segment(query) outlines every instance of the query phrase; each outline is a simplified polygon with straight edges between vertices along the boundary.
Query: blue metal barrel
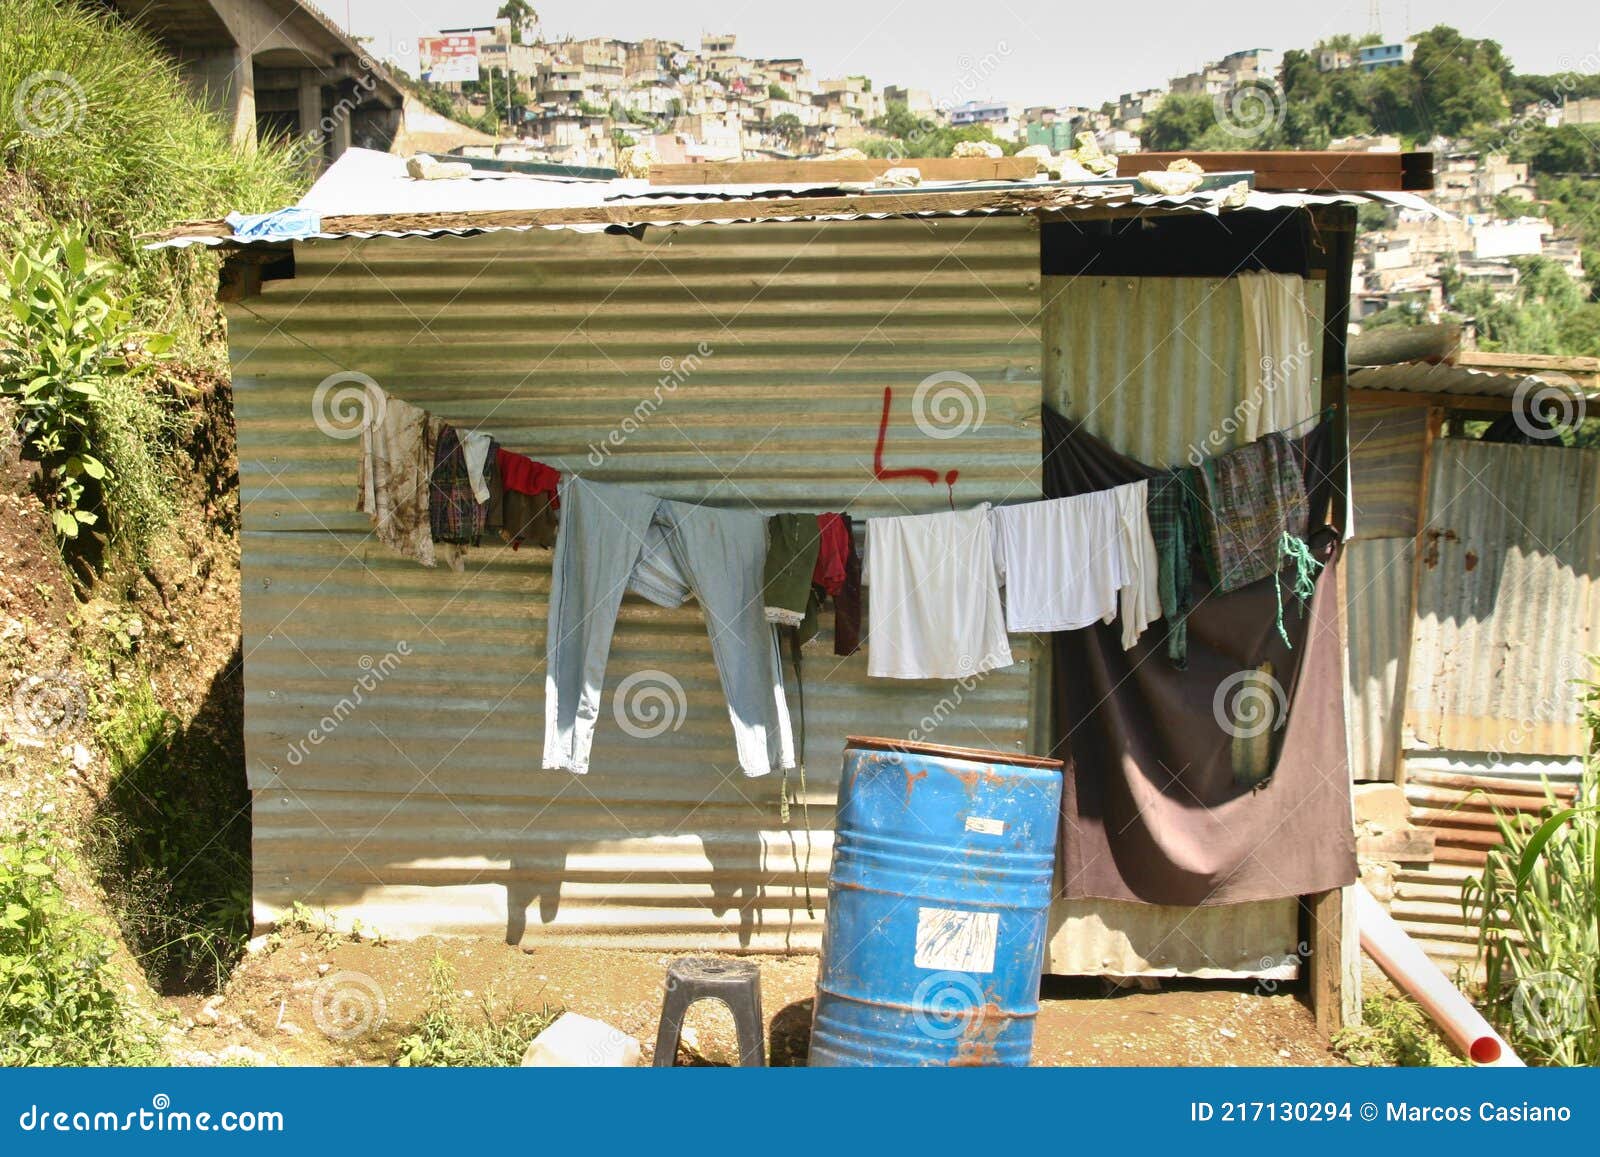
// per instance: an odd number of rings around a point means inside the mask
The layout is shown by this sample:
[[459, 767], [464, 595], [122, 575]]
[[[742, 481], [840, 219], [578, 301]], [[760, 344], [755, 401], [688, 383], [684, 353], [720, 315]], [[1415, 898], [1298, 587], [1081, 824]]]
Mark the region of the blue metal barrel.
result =
[[815, 1066], [1027, 1065], [1031, 1055], [1052, 888], [1062, 773], [1058, 760], [895, 740], [851, 737], [845, 751], [809, 1062]]

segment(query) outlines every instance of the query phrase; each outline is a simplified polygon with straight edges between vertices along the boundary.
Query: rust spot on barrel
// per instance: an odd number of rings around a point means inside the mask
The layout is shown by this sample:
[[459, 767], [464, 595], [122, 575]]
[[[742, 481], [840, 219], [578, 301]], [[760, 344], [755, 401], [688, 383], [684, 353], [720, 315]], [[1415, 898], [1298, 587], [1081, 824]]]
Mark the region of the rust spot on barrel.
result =
[[1464, 567], [1467, 572], [1473, 571], [1477, 565], [1479, 560], [1478, 555], [1473, 551], [1468, 550], [1465, 554], [1464, 561]]
[[928, 773], [926, 769], [915, 772], [907, 768], [905, 772], [905, 796], [906, 806], [910, 806], [914, 789], [917, 782], [927, 777]]

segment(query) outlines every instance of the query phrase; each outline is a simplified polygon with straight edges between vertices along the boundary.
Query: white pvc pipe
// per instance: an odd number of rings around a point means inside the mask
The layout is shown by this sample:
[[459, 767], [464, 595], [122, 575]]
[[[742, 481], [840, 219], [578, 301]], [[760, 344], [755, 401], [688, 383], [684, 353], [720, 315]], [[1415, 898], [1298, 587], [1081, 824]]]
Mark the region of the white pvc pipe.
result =
[[1396, 984], [1415, 1000], [1461, 1051], [1478, 1064], [1520, 1067], [1523, 1063], [1490, 1024], [1396, 922], [1363, 885], [1354, 888], [1361, 946]]

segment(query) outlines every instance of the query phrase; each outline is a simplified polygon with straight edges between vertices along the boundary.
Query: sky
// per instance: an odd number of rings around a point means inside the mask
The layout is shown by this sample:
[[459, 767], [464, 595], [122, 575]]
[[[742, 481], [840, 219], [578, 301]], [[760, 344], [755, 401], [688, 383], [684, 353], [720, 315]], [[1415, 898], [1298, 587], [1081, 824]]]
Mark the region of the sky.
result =
[[[535, 0], [545, 38], [605, 36], [634, 40], [654, 36], [697, 45], [701, 32], [735, 33], [739, 53], [757, 57], [803, 56], [818, 78], [864, 73], [879, 84], [925, 89], [942, 105], [974, 98], [1012, 100], [1027, 105], [1099, 104], [1124, 92], [1153, 87], [1240, 48], [1308, 48], [1324, 35], [1367, 32], [1372, 24], [1371, 0], [1197, 2], [1193, 0], [1145, 0], [1136, 8], [1126, 4], [1008, 0], [818, 0], [809, 9], [754, 0]], [[1600, 71], [1600, 4], [1593, 0], [1379, 0], [1382, 31], [1391, 40], [1446, 22], [1468, 35], [1498, 40], [1521, 72]], [[372, 37], [378, 53], [413, 60], [415, 39], [443, 28], [491, 23], [500, 0], [315, 0], [328, 15], [357, 35]]]

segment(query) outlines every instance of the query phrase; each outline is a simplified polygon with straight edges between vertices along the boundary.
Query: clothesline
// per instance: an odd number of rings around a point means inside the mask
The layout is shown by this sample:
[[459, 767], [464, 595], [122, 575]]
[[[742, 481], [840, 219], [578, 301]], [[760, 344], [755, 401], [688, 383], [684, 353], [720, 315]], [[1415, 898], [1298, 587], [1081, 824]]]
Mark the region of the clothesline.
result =
[[380, 538], [429, 566], [437, 543], [459, 570], [461, 549], [493, 528], [512, 541], [520, 534], [554, 550], [547, 636], [545, 767], [585, 772], [611, 638], [624, 590], [671, 609], [695, 597], [705, 615], [743, 770], [752, 776], [796, 766], [774, 627], [790, 629], [794, 651], [813, 635], [824, 599], [835, 600], [835, 654], [848, 655], [859, 647], [862, 571], [869, 568], [875, 596], [868, 605], [868, 675], [887, 679], [961, 679], [1013, 664], [1009, 633], [1076, 630], [1122, 618], [1122, 646], [1129, 650], [1153, 621], [1169, 620], [1169, 655], [1180, 667], [1185, 660], [1184, 621], [1192, 599], [1193, 559], [1199, 558], [1214, 590], [1223, 593], [1279, 573], [1286, 558], [1297, 566], [1293, 591], [1304, 600], [1311, 590], [1304, 486], [1287, 437], [1278, 431], [1225, 454], [1148, 479], [1069, 497], [945, 512], [866, 519], [866, 558], [858, 558], [848, 514], [776, 514], [674, 501], [633, 486], [593, 481], [503, 449], [486, 432], [457, 429], [372, 385], [363, 437], [359, 508], [372, 516]]

